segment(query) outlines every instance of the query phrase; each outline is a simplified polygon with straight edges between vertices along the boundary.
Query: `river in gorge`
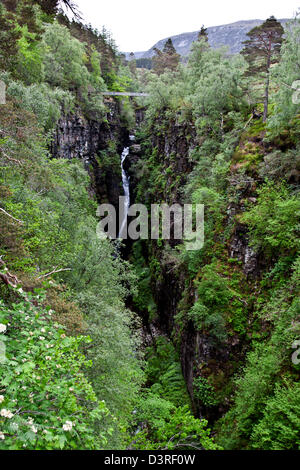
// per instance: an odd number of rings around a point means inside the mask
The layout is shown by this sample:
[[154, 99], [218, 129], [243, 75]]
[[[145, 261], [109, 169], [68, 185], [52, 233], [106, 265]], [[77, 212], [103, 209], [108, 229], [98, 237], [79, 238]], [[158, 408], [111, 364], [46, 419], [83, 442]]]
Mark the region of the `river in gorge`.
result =
[[[121, 155], [121, 163], [122, 179], [122, 183], [124, 194], [124, 200], [123, 198], [124, 203], [123, 207], [119, 207], [122, 215], [122, 223], [120, 223], [120, 228], [118, 238], [121, 239], [127, 238], [127, 221], [130, 204], [130, 178], [127, 173], [124, 167], [125, 161], [129, 154], [129, 147], [124, 147], [123, 151]], [[132, 143], [135, 139], [135, 136], [130, 134], [129, 138]]]

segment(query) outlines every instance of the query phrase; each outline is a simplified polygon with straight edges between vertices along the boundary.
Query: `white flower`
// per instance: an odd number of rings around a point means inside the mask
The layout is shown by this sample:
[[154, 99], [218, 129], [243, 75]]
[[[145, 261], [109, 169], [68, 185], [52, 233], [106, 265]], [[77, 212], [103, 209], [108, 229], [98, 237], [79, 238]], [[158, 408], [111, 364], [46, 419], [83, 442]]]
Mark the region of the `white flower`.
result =
[[23, 289], [21, 288], [17, 290], [19, 291], [18, 292], [22, 294], [23, 293]]
[[5, 332], [7, 328], [6, 325], [2, 324], [0, 324], [0, 333], [4, 333]]
[[42, 333], [45, 333], [46, 331], [45, 327], [44, 329], [43, 327], [41, 330]]
[[28, 420], [27, 419], [29, 425], [33, 425], [33, 421], [34, 423], [33, 418], [29, 417]]
[[42, 341], [46, 338], [42, 336], [41, 336], [38, 338]]
[[4, 440], [5, 438], [3, 433], [1, 431], [0, 433], [0, 440]]
[[0, 402], [1, 404], [4, 400], [4, 396], [2, 395], [0, 395]]
[[27, 316], [25, 318], [26, 321], [30, 319], [29, 318], [31, 317]]
[[73, 426], [73, 423], [70, 421], [66, 421], [66, 422], [63, 426], [63, 430], [66, 431], [71, 431]]
[[34, 433], [37, 433], [37, 428], [34, 426], [32, 426], [31, 429]]
[[13, 413], [10, 411], [6, 409], [2, 409], [0, 413], [1, 416], [6, 418], [11, 419], [13, 417]]
[[51, 356], [46, 356], [46, 360], [49, 361], [52, 359]]

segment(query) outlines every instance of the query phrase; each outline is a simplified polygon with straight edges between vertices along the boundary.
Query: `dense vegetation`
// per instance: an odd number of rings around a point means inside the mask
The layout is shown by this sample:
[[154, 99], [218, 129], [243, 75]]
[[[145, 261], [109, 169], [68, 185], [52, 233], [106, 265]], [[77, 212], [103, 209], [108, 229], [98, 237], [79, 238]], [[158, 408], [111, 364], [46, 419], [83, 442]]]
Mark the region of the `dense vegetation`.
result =
[[[277, 32], [275, 47], [268, 50], [268, 68], [262, 66], [262, 52], [255, 67], [250, 35], [244, 55], [229, 56], [224, 49], [211, 50], [203, 27], [186, 64], [181, 63], [170, 39], [153, 59], [153, 70], [139, 67], [135, 60], [127, 63], [118, 52], [109, 33], [84, 25], [78, 17], [70, 22], [60, 9], [62, 3], [74, 10], [73, 2], [9, 0], [0, 3], [0, 78], [6, 85], [7, 102], [0, 109], [0, 449], [299, 449], [299, 364], [292, 357], [299, 333], [299, 107], [294, 84], [300, 63], [300, 23], [296, 18], [283, 39], [276, 19], [270, 19]], [[182, 203], [205, 204], [205, 242], [203, 250], [186, 252], [178, 241], [138, 241], [128, 247], [130, 261], [122, 259], [116, 243], [97, 238], [96, 202], [93, 173], [81, 159], [58, 159], [51, 154], [51, 143], [60, 118], [79, 114], [85, 122], [108, 123], [109, 106], [100, 93], [104, 91], [149, 91], [145, 119], [135, 135], [143, 151], [134, 168], [134, 197], [138, 203]], [[107, 179], [113, 166], [118, 166], [117, 148], [121, 143], [111, 140], [96, 158]], [[131, 103], [125, 99], [118, 104], [119, 117], [127, 134], [135, 125], [134, 110], [145, 107], [145, 101]], [[142, 341], [150, 327], [155, 330], [151, 341]]]
[[[201, 251], [184, 252], [180, 243], [171, 250], [169, 244], [162, 241], [146, 243], [139, 251], [145, 258], [134, 257], [139, 266], [149, 267], [139, 284], [138, 306], [154, 321], [161, 321], [165, 314], [158, 304], [155, 312], [149, 292], [169, 288], [177, 300], [176, 310], [169, 308], [167, 327], [169, 334], [177, 348], [187, 354], [187, 347], [194, 347], [194, 353], [189, 352], [190, 368], [194, 381], [186, 374], [196, 416], [208, 417], [214, 431], [216, 442], [225, 449], [299, 449], [299, 361], [291, 361], [299, 336], [299, 109], [295, 82], [300, 59], [299, 50], [300, 23], [297, 19], [289, 25], [284, 39], [282, 27], [272, 18], [251, 32], [242, 55], [228, 56], [225, 50], [211, 50], [203, 30], [194, 44], [187, 65], [178, 64], [174, 71], [174, 61], [160, 60], [166, 70], [157, 69], [157, 75], [148, 72], [147, 80], [150, 97], [147, 104], [146, 120], [139, 136], [143, 149], [143, 158], [138, 162], [136, 170], [140, 176], [136, 196], [148, 204], [154, 202], [205, 204], [205, 245]], [[267, 51], [256, 41], [265, 34], [273, 37], [273, 43]], [[176, 285], [164, 284], [170, 273]]]

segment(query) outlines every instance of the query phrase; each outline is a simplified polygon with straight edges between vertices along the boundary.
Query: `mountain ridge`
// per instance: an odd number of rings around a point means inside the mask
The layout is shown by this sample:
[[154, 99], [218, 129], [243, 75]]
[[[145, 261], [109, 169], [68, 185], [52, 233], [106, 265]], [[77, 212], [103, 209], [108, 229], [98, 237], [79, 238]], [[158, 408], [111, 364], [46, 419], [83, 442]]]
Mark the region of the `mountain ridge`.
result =
[[[262, 24], [265, 20], [256, 19], [252, 20], [242, 20], [235, 22], [217, 26], [212, 26], [207, 28], [209, 43], [214, 49], [223, 46], [227, 46], [231, 54], [237, 53], [241, 51], [243, 47], [242, 43], [246, 40], [248, 32], [253, 28]], [[170, 37], [177, 52], [182, 56], [187, 56], [190, 51], [192, 43], [197, 40], [199, 31], [197, 31], [182, 33]], [[168, 38], [168, 37], [160, 40], [156, 43], [147, 51], [138, 51], [134, 53], [136, 59], [145, 58], [150, 58], [155, 54], [154, 49], [156, 48], [162, 50], [164, 45]], [[287, 23], [290, 19], [283, 18], [278, 20], [283, 24]], [[125, 51], [126, 59], [130, 59], [130, 53]]]

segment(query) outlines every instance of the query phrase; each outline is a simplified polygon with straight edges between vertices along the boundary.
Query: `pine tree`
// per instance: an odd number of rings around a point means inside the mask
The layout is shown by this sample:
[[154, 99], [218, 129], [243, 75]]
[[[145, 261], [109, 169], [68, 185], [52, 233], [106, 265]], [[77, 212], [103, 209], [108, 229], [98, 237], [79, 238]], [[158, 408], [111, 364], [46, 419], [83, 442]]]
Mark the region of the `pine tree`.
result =
[[136, 75], [136, 69], [137, 67], [135, 55], [132, 51], [130, 54], [129, 66], [130, 70], [133, 75]]
[[263, 73], [266, 74], [264, 100], [264, 107], [263, 122], [266, 122], [268, 111], [270, 76], [270, 69], [273, 64], [278, 62], [281, 47], [283, 40], [284, 29], [273, 15], [260, 26], [255, 27], [248, 34], [249, 39], [243, 43], [245, 46], [242, 52], [249, 65], [248, 74], [251, 76]]
[[13, 72], [15, 68], [17, 60], [16, 60], [18, 49], [17, 42], [20, 38], [21, 34], [15, 29], [15, 25], [11, 16], [7, 11], [4, 6], [0, 3], [0, 63], [0, 70], [4, 70]]
[[208, 37], [207, 28], [204, 27], [204, 25], [202, 25], [201, 29], [198, 34], [198, 41], [202, 40], [203, 38], [207, 43], [208, 41]]
[[162, 51], [156, 48], [154, 50], [156, 54], [153, 59], [153, 67], [156, 73], [159, 75], [163, 73], [167, 70], [175, 71], [179, 64], [180, 59], [180, 55], [177, 53], [172, 41], [170, 37], [166, 42]]
[[176, 50], [174, 46], [171, 38], [169, 38], [166, 42], [163, 49], [163, 53], [169, 54], [170, 55], [176, 54]]

